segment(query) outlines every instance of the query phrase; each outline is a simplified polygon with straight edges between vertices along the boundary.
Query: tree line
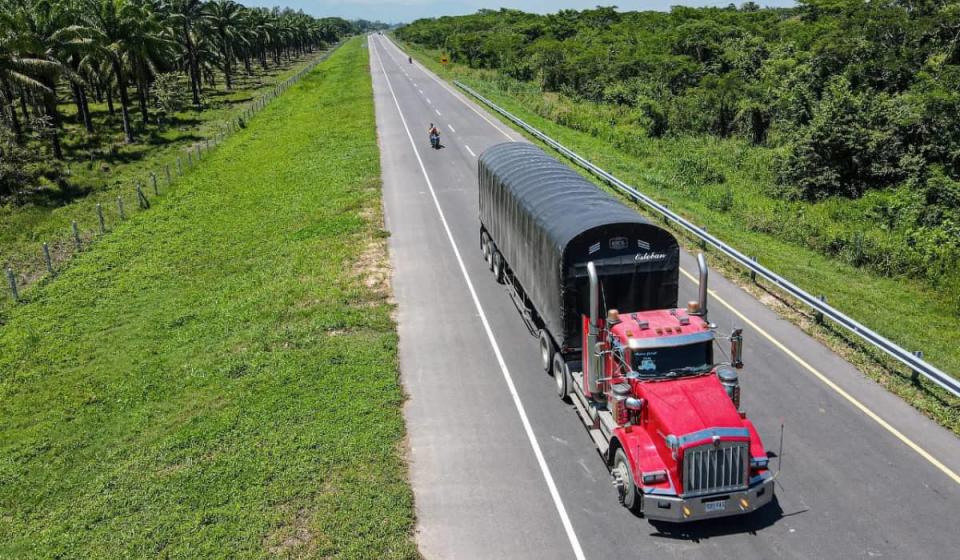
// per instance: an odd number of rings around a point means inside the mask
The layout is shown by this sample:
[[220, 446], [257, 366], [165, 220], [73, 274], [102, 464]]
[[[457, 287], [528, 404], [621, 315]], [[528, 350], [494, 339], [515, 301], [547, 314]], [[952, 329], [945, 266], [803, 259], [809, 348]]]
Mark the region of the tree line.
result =
[[777, 148], [776, 169], [782, 196], [816, 201], [834, 195], [857, 197], [870, 189], [905, 183], [924, 191], [930, 205], [950, 208], [960, 217], [960, 22], [960, 3], [950, 0], [800, 0], [795, 8], [763, 9], [753, 2], [722, 8], [675, 7], [669, 12], [619, 12], [610, 7], [539, 15], [512, 10], [483, 10], [473, 15], [419, 20], [396, 31], [399, 38], [447, 52], [452, 60], [477, 68], [486, 68], [573, 99], [616, 107], [618, 118], [636, 123], [649, 136], [691, 135], [742, 136], [756, 144]]
[[[188, 96], [186, 104], [201, 111], [205, 92], [216, 87], [221, 76], [227, 91], [234, 87], [238, 73], [251, 74], [256, 66], [264, 70], [328, 45], [370, 23], [352, 23], [339, 18], [316, 18], [288, 9], [247, 8], [231, 0], [0, 0], [0, 131], [6, 136], [0, 144], [0, 158], [9, 160], [32, 137], [42, 138], [57, 161], [65, 157], [61, 139], [64, 118], [62, 103], [75, 105], [75, 119], [89, 134], [96, 131], [89, 104], [106, 103], [110, 115], [120, 112], [118, 128], [127, 144], [137, 140], [137, 117], [143, 125], [179, 108], [174, 101]], [[18, 181], [8, 176], [3, 182], [9, 186]]]

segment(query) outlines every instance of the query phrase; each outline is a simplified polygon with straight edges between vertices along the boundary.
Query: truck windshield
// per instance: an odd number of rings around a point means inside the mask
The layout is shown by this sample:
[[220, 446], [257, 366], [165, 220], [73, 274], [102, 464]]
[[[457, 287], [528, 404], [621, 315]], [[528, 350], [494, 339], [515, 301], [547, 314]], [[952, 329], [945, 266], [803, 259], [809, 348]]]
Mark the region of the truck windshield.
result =
[[669, 347], [646, 350], [636, 350], [632, 352], [633, 367], [642, 377], [665, 377], [687, 375], [693, 375], [709, 371], [712, 367], [710, 355], [710, 341], [685, 346]]

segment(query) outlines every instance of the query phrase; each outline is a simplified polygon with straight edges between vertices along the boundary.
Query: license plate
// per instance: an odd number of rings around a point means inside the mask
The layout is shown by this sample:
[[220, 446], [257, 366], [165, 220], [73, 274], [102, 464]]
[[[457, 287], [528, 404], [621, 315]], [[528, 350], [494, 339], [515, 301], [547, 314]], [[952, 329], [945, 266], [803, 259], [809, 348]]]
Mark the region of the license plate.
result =
[[712, 512], [723, 511], [725, 510], [726, 500], [721, 500], [719, 501], [707, 502], [704, 504], [706, 512]]

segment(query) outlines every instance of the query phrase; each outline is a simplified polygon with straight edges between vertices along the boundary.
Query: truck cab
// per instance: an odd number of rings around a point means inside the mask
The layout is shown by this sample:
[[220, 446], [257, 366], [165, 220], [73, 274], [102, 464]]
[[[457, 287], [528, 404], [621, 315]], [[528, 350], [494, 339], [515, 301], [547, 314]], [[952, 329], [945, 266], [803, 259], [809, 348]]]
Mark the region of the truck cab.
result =
[[[740, 409], [741, 331], [735, 330], [730, 336], [730, 361], [717, 364], [714, 355], [720, 337], [705, 317], [706, 302], [691, 301], [687, 307], [626, 313], [610, 308], [604, 318], [584, 316], [583, 370], [570, 373], [570, 394], [610, 466], [621, 504], [649, 518], [681, 522], [751, 512], [769, 502], [775, 493], [765, 448], [755, 428]], [[701, 286], [706, 286], [706, 264], [701, 255]]]

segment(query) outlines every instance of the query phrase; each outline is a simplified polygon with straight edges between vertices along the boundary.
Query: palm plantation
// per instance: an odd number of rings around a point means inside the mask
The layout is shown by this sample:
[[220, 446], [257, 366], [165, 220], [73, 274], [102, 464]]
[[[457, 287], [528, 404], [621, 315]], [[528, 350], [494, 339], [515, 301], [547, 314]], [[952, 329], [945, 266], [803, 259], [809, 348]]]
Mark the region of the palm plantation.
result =
[[[229, 0], [0, 0], [0, 154], [36, 152], [38, 162], [70, 159], [71, 146], [63, 144], [64, 126], [72, 124], [93, 138], [109, 137], [126, 144], [144, 141], [150, 126], [167, 113], [171, 93], [184, 92], [184, 103], [197, 111], [205, 109], [205, 98], [223, 86], [233, 91], [239, 75], [254, 76], [256, 71], [267, 72], [283, 62], [309, 54], [356, 30], [353, 24], [338, 18], [319, 19], [289, 10], [245, 7]], [[25, 187], [22, 176], [0, 172], [0, 197]], [[107, 110], [106, 118], [94, 119], [91, 103]]]

